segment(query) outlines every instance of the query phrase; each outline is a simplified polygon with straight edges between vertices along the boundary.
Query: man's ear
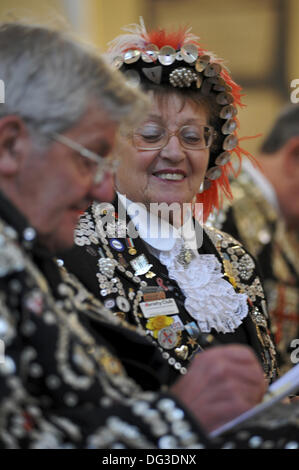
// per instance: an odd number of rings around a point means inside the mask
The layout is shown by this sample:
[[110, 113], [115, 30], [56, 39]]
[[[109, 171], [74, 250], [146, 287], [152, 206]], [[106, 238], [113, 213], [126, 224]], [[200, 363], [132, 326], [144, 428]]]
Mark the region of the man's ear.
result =
[[297, 176], [299, 173], [299, 135], [298, 137], [296, 136], [289, 140], [285, 145], [283, 150], [284, 166], [285, 171], [288, 176]]
[[20, 117], [12, 115], [0, 119], [0, 175], [9, 177], [14, 175], [17, 172], [22, 161], [23, 156], [28, 147], [28, 132], [23, 121]]

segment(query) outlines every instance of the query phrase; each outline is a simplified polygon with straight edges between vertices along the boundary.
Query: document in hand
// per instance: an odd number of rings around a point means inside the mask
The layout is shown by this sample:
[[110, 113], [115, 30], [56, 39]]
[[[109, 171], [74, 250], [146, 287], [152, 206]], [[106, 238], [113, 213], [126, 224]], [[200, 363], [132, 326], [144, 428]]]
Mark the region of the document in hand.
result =
[[[216, 437], [225, 432], [255, 417], [257, 418], [267, 410], [268, 410], [284, 398], [296, 392], [299, 388], [299, 363], [271, 385], [266, 393], [262, 402], [258, 405], [254, 407], [210, 433], [210, 437]], [[282, 405], [286, 413], [292, 408], [292, 413], [294, 413], [293, 407], [287, 408], [291, 405]], [[298, 408], [298, 415], [299, 413], [299, 404], [298, 402], [295, 408]], [[277, 409], [275, 411], [277, 414]]]

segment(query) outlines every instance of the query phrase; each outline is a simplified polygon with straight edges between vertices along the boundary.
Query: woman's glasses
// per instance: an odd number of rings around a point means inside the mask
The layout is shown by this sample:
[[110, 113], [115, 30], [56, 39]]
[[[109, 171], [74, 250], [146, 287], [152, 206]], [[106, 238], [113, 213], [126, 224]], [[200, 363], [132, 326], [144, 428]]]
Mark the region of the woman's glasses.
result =
[[212, 126], [196, 124], [182, 126], [176, 132], [171, 132], [166, 128], [162, 126], [148, 123], [137, 129], [133, 132], [133, 145], [139, 150], [159, 150], [166, 146], [172, 136], [177, 136], [182, 147], [192, 150], [200, 150], [210, 147], [216, 134]]

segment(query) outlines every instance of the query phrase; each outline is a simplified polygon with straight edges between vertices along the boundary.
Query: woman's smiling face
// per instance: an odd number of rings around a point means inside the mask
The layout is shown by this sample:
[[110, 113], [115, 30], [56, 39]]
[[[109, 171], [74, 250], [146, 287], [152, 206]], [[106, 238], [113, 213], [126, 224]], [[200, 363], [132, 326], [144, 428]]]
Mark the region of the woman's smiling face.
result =
[[[116, 177], [116, 182], [118, 191], [134, 202], [143, 203], [148, 207], [150, 203], [190, 203], [198, 191], [206, 173], [209, 159], [209, 148], [201, 149], [188, 149], [182, 146], [177, 136], [172, 134], [167, 144], [162, 149], [156, 150], [139, 150], [134, 147], [131, 139], [128, 145], [124, 145], [123, 153]], [[174, 133], [184, 126], [208, 125], [208, 115], [205, 107], [190, 100], [185, 100], [173, 92], [162, 99], [152, 94], [153, 107], [141, 127], [148, 125], [153, 131], [157, 126], [167, 128], [170, 133]]]

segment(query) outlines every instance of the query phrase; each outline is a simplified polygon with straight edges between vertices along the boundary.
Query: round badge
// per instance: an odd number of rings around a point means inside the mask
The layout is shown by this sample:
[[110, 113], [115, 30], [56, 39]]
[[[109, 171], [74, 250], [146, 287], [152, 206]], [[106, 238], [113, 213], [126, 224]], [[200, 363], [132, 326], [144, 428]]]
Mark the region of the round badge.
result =
[[115, 300], [113, 299], [108, 299], [104, 302], [104, 306], [108, 309], [112, 309], [115, 305]]
[[116, 299], [116, 303], [119, 309], [123, 311], [124, 312], [128, 312], [130, 309], [130, 304], [128, 300], [124, 297], [122, 296], [118, 296]]
[[125, 248], [123, 244], [117, 239], [111, 239], [109, 242], [110, 246], [114, 249], [120, 252], [125, 250], [123, 249]]
[[158, 341], [161, 346], [165, 349], [172, 349], [176, 347], [178, 339], [177, 333], [171, 328], [170, 327], [166, 327], [166, 328], [161, 329], [158, 334]]

